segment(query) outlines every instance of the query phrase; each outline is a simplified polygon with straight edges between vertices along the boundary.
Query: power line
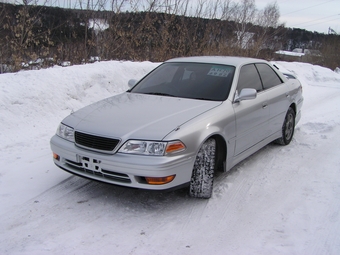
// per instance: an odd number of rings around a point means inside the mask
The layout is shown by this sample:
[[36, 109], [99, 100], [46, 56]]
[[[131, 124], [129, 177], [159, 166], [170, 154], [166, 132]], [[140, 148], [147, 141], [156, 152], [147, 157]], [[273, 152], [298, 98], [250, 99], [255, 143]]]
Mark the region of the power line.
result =
[[[333, 15], [325, 17], [318, 19], [305, 22], [301, 23], [295, 24], [292, 26], [296, 26], [304, 24], [313, 22], [325, 19], [336, 16], [340, 15], [340, 14], [336, 14], [334, 15]], [[317, 24], [319, 24], [318, 22]]]
[[336, 19], [329, 20], [317, 23], [308, 25], [304, 27], [307, 27], [315, 25], [324, 23], [332, 21], [339, 19], [340, 18], [336, 18]]
[[294, 11], [289, 13], [283, 14], [284, 16], [292, 14], [298, 12], [308, 9], [318, 6], [331, 2], [336, 1], [334, 0], [331, 0], [318, 4], [311, 6], [301, 9]]

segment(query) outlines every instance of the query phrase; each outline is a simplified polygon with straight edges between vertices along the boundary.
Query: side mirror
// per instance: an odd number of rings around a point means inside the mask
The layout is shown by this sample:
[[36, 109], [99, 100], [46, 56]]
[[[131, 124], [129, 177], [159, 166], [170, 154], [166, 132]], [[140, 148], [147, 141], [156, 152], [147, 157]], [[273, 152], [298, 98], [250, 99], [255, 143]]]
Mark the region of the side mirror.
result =
[[128, 85], [130, 89], [131, 88], [134, 87], [137, 83], [138, 81], [135, 79], [131, 79], [128, 81]]
[[257, 96], [257, 91], [255, 89], [249, 88], [246, 88], [242, 89], [240, 93], [235, 95], [234, 103], [235, 102], [239, 102], [244, 100], [248, 100], [255, 99]]

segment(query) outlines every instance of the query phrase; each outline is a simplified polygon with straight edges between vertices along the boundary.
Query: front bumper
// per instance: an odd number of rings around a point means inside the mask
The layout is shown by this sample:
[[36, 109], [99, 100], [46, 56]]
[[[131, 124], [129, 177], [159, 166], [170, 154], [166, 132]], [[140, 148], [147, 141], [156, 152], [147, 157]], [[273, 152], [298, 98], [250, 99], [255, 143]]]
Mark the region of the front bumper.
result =
[[[170, 189], [190, 182], [195, 156], [192, 154], [182, 154], [174, 156], [152, 156], [125, 154], [119, 153], [113, 154], [108, 154], [100, 153], [80, 148], [73, 143], [63, 139], [55, 135], [51, 139], [50, 143], [52, 151], [60, 157], [57, 159], [53, 159], [55, 164], [64, 170], [79, 176], [112, 184], [136, 188], [155, 190], [161, 190]], [[176, 175], [174, 179], [169, 183], [158, 185], [151, 185], [146, 182], [145, 177], [166, 177], [167, 176]]]

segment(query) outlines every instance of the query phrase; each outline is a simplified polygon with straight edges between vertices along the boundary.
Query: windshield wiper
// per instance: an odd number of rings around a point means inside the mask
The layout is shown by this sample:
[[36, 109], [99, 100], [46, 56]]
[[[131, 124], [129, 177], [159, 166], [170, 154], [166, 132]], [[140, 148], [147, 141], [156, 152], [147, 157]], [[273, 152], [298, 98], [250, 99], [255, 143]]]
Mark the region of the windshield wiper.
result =
[[175, 96], [170, 94], [158, 92], [147, 92], [149, 93], [145, 93], [143, 94], [155, 95], [164, 96], [175, 97]]
[[192, 97], [191, 99], [201, 100], [212, 101], [219, 101], [217, 100], [207, 98], [199, 97]]

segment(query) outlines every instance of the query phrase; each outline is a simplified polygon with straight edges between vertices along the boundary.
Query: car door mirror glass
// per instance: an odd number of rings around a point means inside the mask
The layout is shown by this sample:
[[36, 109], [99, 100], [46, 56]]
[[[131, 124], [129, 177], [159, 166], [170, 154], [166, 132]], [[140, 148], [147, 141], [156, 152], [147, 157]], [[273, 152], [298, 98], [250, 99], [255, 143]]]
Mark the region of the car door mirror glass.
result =
[[239, 102], [244, 100], [248, 100], [255, 99], [257, 95], [257, 91], [255, 89], [249, 88], [244, 88], [244, 90], [243, 88], [239, 94], [237, 92], [236, 94], [234, 102]]

